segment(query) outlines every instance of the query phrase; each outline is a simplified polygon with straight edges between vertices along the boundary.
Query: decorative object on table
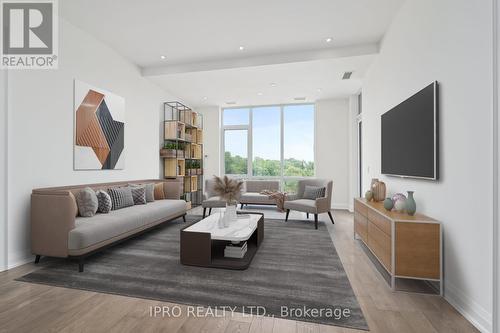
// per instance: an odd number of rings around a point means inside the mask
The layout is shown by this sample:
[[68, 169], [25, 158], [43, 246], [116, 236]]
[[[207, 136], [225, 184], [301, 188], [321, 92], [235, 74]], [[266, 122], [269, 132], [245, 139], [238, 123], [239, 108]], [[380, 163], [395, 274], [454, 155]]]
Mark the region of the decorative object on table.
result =
[[395, 204], [395, 203], [398, 199], [402, 199], [405, 200], [406, 198], [407, 197], [403, 194], [401, 193], [397, 193], [393, 195], [391, 199], [392, 199], [393, 203]]
[[288, 193], [284, 192], [267, 190], [264, 190], [259, 193], [266, 195], [270, 198], [274, 200], [275, 200], [278, 212], [283, 212], [285, 211], [284, 207], [284, 203], [286, 199]]
[[74, 111], [75, 122], [74, 126], [75, 130], [74, 139], [74, 170], [87, 170], [124, 169], [124, 138], [125, 116], [125, 99], [108, 91], [93, 87], [85, 83], [75, 80], [74, 83]]
[[377, 202], [382, 201], [385, 199], [386, 195], [386, 186], [384, 182], [376, 180], [374, 183], [372, 179], [372, 185], [371, 190], [373, 193], [373, 200]]
[[220, 198], [222, 200], [226, 202], [225, 222], [226, 226], [230, 221], [235, 221], [237, 217], [236, 214], [237, 201], [241, 194], [241, 191], [243, 187], [243, 182], [236, 179], [232, 179], [227, 176], [225, 176], [222, 178], [215, 176], [215, 182], [213, 190]]
[[221, 210], [219, 210], [218, 213], [218, 225], [219, 229], [225, 228], [226, 226], [224, 222], [224, 217]]
[[238, 258], [240, 259], [244, 257], [247, 251], [247, 242], [245, 241], [243, 242], [232, 243], [227, 245], [226, 246], [224, 252], [224, 257], [231, 258]]
[[383, 203], [384, 204], [384, 208], [388, 211], [391, 211], [394, 206], [394, 204], [391, 198], [386, 198]]
[[408, 215], [412, 216], [415, 214], [416, 210], [416, 203], [413, 196], [414, 192], [415, 191], [407, 191], [408, 195], [405, 208]]
[[365, 192], [365, 198], [367, 201], [371, 201], [373, 198], [373, 192], [370, 190], [369, 190]]
[[407, 199], [405, 198], [401, 198], [400, 196], [394, 203], [394, 209], [399, 212], [403, 212], [404, 211], [406, 207], [406, 203]]

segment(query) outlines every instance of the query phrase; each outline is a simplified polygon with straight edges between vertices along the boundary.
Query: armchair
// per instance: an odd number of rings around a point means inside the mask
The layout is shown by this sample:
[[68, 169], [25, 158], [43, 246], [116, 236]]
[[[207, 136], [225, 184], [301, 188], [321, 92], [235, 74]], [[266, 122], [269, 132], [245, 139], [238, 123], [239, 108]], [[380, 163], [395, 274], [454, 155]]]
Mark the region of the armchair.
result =
[[216, 194], [214, 190], [215, 181], [212, 177], [212, 179], [207, 179], [205, 182], [205, 191], [203, 195], [204, 199], [202, 203], [203, 211], [203, 218], [205, 218], [206, 214], [206, 210], [208, 207], [209, 211], [209, 215], [211, 214], [212, 208], [222, 208], [226, 207], [226, 202], [223, 200], [218, 196]]
[[[285, 201], [284, 206], [286, 210], [286, 216], [285, 220], [287, 222], [290, 210], [294, 210], [306, 213], [308, 218], [310, 214], [314, 214], [315, 224], [315, 229], [318, 229], [318, 214], [324, 213], [328, 213], [330, 220], [334, 225], [334, 220], [331, 213], [331, 202], [333, 181], [324, 179], [306, 179], [298, 181], [298, 188], [297, 195], [291, 200]], [[315, 200], [307, 199], [303, 198], [306, 184], [307, 186], [325, 187], [325, 196], [318, 198]]]

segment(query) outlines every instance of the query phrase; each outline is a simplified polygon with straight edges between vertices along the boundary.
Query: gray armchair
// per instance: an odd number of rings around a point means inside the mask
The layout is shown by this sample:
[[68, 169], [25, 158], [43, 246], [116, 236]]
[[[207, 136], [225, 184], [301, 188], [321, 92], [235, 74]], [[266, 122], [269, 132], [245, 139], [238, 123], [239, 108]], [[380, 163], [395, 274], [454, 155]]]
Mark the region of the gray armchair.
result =
[[215, 180], [213, 178], [211, 179], [207, 179], [205, 182], [205, 186], [204, 199], [202, 203], [203, 211], [203, 218], [205, 218], [206, 214], [206, 210], [208, 207], [209, 211], [209, 215], [211, 214], [212, 208], [225, 208], [226, 206], [226, 202], [216, 195], [214, 191]]
[[[333, 181], [324, 179], [306, 179], [298, 181], [298, 191], [296, 196], [290, 200], [285, 201], [284, 206], [286, 210], [286, 220], [287, 222], [290, 210], [294, 210], [306, 213], [309, 219], [309, 214], [314, 214], [315, 224], [315, 229], [318, 229], [318, 214], [324, 213], [328, 213], [331, 221], [334, 225], [334, 220], [331, 213], [331, 202]], [[325, 196], [318, 198], [315, 200], [307, 199], [303, 198], [305, 187], [306, 185], [320, 187], [325, 187]]]

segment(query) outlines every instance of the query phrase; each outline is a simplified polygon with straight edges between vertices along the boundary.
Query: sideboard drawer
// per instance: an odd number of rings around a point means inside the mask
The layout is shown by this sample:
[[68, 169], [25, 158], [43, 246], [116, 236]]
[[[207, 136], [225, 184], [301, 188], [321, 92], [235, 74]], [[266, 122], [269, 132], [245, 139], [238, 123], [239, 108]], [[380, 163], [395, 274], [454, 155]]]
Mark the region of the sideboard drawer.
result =
[[378, 228], [374, 223], [368, 222], [368, 245], [370, 248], [382, 263], [391, 274], [391, 238]]
[[354, 210], [362, 215], [367, 216], [368, 207], [364, 203], [357, 201], [359, 200], [354, 200]]
[[379, 229], [389, 236], [391, 236], [391, 221], [375, 211], [371, 209], [369, 210], [368, 211], [368, 220], [372, 223], [376, 225]]
[[355, 231], [365, 243], [365, 245], [368, 241], [367, 236], [367, 218], [359, 213], [359, 212], [355, 211], [354, 214], [354, 229]]

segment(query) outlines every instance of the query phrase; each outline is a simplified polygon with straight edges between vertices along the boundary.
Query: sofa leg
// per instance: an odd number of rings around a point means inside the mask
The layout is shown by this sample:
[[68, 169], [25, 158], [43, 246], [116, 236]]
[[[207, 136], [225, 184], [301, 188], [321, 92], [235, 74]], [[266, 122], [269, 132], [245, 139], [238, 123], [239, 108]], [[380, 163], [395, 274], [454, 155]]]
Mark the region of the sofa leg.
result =
[[79, 260], [79, 271], [80, 273], [84, 271], [84, 260], [85, 259], [81, 258]]
[[207, 217], [206, 216], [206, 209], [208, 208], [204, 207], [203, 210], [203, 218]]
[[35, 262], [35, 264], [38, 264], [40, 260], [41, 256], [40, 255], [36, 255]]
[[314, 214], [315, 224], [315, 229], [318, 229], [318, 214]]
[[183, 218], [183, 222], [186, 222], [186, 214], [185, 214], [181, 217]]
[[308, 220], [309, 218], [309, 213], [306, 213], [306, 216]]
[[209, 208], [209, 215], [211, 215], [212, 209], [213, 208]]
[[335, 224], [334, 220], [332, 216], [331, 211], [328, 211], [328, 214], [333, 225], [334, 224]]
[[287, 209], [286, 214], [285, 222], [287, 222], [289, 215], [290, 209]]
[[240, 208], [241, 209], [243, 209], [244, 204], [242, 202]]

